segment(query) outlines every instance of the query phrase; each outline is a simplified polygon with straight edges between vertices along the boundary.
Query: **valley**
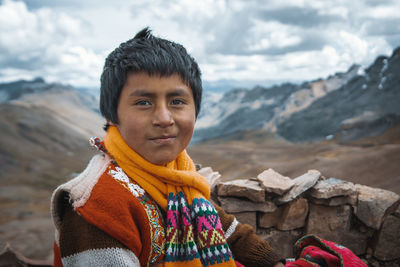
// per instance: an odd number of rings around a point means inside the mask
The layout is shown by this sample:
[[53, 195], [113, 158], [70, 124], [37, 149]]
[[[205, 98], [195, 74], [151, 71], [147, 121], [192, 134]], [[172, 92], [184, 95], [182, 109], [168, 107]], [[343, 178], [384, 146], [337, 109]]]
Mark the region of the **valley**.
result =
[[333, 141], [326, 141], [310, 143], [295, 144], [270, 138], [263, 139], [252, 141], [248, 139], [239, 141], [235, 140], [222, 142], [214, 140], [190, 147], [188, 151], [194, 161], [203, 166], [210, 166], [216, 171], [220, 172], [223, 180], [255, 177], [264, 170], [270, 168], [293, 179], [311, 169], [319, 170], [327, 178], [332, 177], [357, 183], [385, 189], [400, 194], [400, 142], [391, 144], [362, 146], [353, 144], [338, 144]]

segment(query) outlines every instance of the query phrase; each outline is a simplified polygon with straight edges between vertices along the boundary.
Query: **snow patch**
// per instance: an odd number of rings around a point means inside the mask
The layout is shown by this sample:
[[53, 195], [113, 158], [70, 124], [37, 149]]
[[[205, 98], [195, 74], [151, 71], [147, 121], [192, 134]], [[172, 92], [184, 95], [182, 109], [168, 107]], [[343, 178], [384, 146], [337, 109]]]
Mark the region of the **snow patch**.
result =
[[383, 89], [383, 86], [387, 78], [386, 77], [382, 77], [380, 82], [378, 86], [378, 89], [381, 90]]
[[384, 72], [388, 69], [388, 59], [384, 59], [383, 61], [383, 65], [381, 71], [381, 76], [382, 76]]
[[342, 121], [342, 125], [349, 125], [362, 122], [370, 122], [375, 120], [380, 117], [374, 112], [372, 111], [364, 111], [361, 115], [350, 118]]
[[360, 67], [357, 72], [357, 75], [361, 76], [365, 76], [366, 74], [365, 69], [364, 69]]
[[213, 93], [207, 92], [204, 97], [202, 109], [196, 122], [195, 129], [207, 128], [218, 125], [221, 121], [236, 111], [241, 105], [241, 101], [245, 93], [246, 92], [239, 92], [236, 97], [234, 101], [230, 102], [225, 102], [222, 94]]
[[262, 106], [266, 106], [271, 105], [275, 103], [275, 99], [268, 99], [264, 100], [257, 100], [251, 103], [245, 103], [247, 104], [242, 106], [245, 107], [249, 106], [251, 110], [256, 110], [262, 107]]
[[382, 90], [385, 82], [387, 78], [384, 76], [384, 72], [388, 69], [388, 60], [386, 59], [383, 60], [383, 65], [381, 70], [379, 74], [380, 78], [380, 82], [377, 89]]
[[324, 138], [327, 140], [332, 140], [334, 137], [334, 135], [328, 135]]

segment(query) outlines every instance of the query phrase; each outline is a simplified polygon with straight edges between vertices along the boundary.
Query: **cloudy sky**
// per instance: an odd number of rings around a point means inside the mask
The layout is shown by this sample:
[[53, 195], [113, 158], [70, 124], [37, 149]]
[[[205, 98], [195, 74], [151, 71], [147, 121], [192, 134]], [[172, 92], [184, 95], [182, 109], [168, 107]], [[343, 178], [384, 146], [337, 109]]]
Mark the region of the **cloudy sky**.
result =
[[309, 80], [327, 76], [339, 71], [346, 71], [354, 62], [367, 67], [379, 55], [390, 55], [393, 49], [400, 46], [400, 0], [284, 0], [169, 0], [137, 0], [133, 1], [113, 0], [28, 0], [24, 1], [0, 0], [0, 81], [9, 81], [22, 78], [26, 79], [41, 76], [48, 80], [84, 87], [99, 87], [99, 80], [105, 57], [120, 43], [132, 37], [143, 27], [150, 26], [155, 35], [183, 44], [197, 60], [202, 70], [204, 81], [215, 82], [223, 80], [245, 82], [250, 85]]

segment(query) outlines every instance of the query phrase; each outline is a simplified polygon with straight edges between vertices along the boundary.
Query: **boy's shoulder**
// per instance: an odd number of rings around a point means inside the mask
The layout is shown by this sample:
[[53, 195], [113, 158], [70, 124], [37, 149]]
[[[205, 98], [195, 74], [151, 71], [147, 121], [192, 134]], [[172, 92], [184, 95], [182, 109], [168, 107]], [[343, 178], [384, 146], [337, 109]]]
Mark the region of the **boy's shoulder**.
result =
[[[101, 154], [93, 157], [84, 171], [75, 178], [60, 186], [53, 192], [51, 203], [51, 211], [53, 220], [56, 227], [56, 241], [63, 228], [63, 217], [68, 208], [73, 210], [88, 223], [108, 234], [129, 248], [138, 256], [143, 248], [150, 257], [155, 259], [159, 258], [161, 251], [152, 248], [152, 246], [157, 248], [162, 246], [165, 237], [164, 230], [164, 223], [162, 214], [156, 204], [141, 187], [128, 177], [122, 169], [106, 154]], [[149, 256], [146, 256], [146, 261]]]
[[100, 177], [104, 174], [113, 160], [107, 154], [96, 154], [90, 161], [84, 171], [79, 174], [78, 176], [63, 184], [57, 187], [54, 191], [51, 198], [51, 214], [56, 226], [60, 225], [64, 209], [67, 204], [70, 204], [75, 209], [84, 205], [91, 195], [93, 188], [97, 183]]
[[101, 153], [93, 157], [88, 164], [85, 170], [76, 177], [56, 188], [52, 195], [51, 202], [51, 213], [54, 223], [57, 228], [61, 226], [63, 216], [65, 209], [69, 206], [85, 218], [99, 215], [96, 213], [107, 214], [108, 217], [115, 212], [122, 212], [125, 208], [134, 209], [137, 213], [148, 212], [152, 210], [157, 210], [156, 204], [149, 196], [133, 179], [128, 177], [125, 173], [115, 162], [112, 158], [105, 153]]

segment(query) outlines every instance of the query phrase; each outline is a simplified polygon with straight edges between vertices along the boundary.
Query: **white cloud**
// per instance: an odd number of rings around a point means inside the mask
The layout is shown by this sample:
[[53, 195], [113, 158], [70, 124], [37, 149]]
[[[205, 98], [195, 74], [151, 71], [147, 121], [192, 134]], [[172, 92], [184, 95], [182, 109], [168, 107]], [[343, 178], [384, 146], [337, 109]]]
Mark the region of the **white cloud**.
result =
[[386, 5], [382, 5], [377, 7], [369, 8], [365, 14], [366, 17], [374, 18], [375, 19], [379, 19], [400, 18], [400, 4], [397, 0], [397, 4], [395, 6], [391, 5], [392, 6]]
[[140, 0], [129, 2], [118, 0], [112, 2], [103, 0], [93, 1], [61, 0], [49, 3], [48, 1], [31, 1], [23, 2], [4, 0], [0, 5], [0, 80], [41, 76], [48, 80], [83, 86], [98, 86], [102, 67], [107, 54], [121, 43], [133, 37], [138, 30], [149, 25], [153, 30], [154, 34], [183, 44], [198, 61], [203, 73], [203, 79], [213, 81], [222, 79], [237, 80], [305, 80], [328, 76], [334, 72], [346, 70], [352, 63], [370, 64], [378, 54], [389, 54], [396, 44], [397, 25], [400, 25], [399, 1], [379, 3], [374, 6], [366, 1], [282, 0], [239, 0], [235, 1], [221, 0], [211, 0], [197, 1], [193, 0], [151, 1]]
[[252, 33], [254, 33], [253, 40], [254, 40], [252, 45], [251, 43], [247, 49], [250, 51], [257, 51], [265, 49], [274, 48], [282, 48], [290, 46], [298, 45], [302, 40], [300, 36], [298, 36], [296, 32], [298, 31], [297, 27], [293, 27], [282, 24], [274, 21], [270, 21], [266, 22], [258, 20], [254, 20], [254, 26], [251, 30]]
[[[28, 10], [25, 3], [5, 0], [0, 7], [0, 34], [2, 37], [0, 40], [0, 49], [1, 53], [0, 62], [1, 69], [0, 74], [2, 80], [9, 80], [10, 77], [23, 78], [32, 78], [36, 76], [42, 76], [51, 81], [57, 81], [77, 85], [93, 85], [93, 76], [99, 76], [103, 62], [103, 55], [97, 55], [89, 48], [74, 45], [74, 39], [78, 38], [86, 33], [84, 24], [80, 19], [61, 12], [55, 12], [47, 8], [43, 8], [33, 11]], [[81, 78], [77, 82], [76, 77], [87, 77], [87, 79]], [[18, 72], [22, 75], [18, 76]]]

